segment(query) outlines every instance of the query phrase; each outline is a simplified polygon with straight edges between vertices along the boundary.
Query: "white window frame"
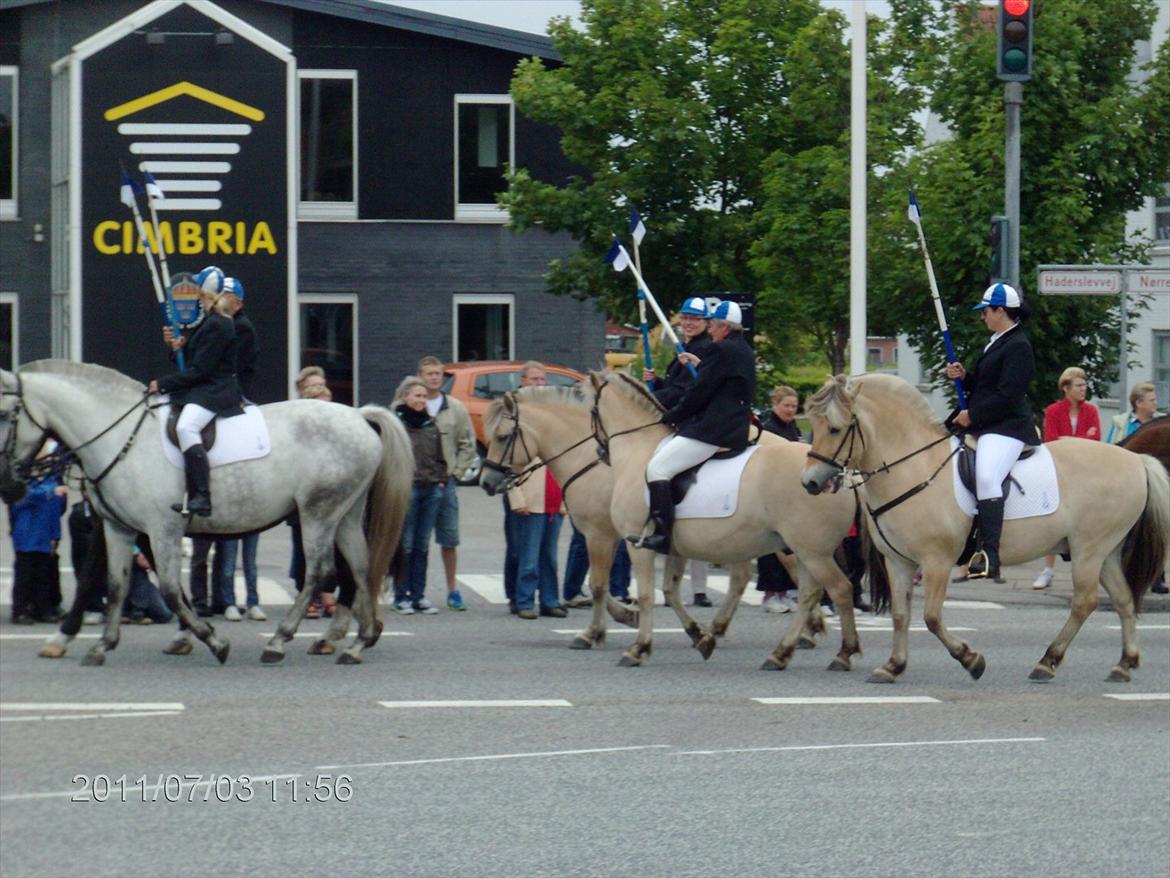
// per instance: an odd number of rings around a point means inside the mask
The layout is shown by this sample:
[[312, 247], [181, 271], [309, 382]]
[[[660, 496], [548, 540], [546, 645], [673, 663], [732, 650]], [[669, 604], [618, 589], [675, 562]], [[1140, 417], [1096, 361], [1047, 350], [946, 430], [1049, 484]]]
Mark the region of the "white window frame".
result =
[[14, 368], [21, 363], [19, 346], [20, 342], [20, 298], [18, 293], [12, 292], [0, 292], [0, 306], [7, 305], [12, 305], [12, 344], [13, 364]]
[[19, 148], [20, 141], [19, 134], [19, 67], [11, 65], [0, 65], [0, 77], [12, 77], [12, 88], [13, 101], [12, 112], [12, 177], [11, 182], [13, 196], [9, 199], [0, 199], [0, 221], [18, 220], [19, 170], [20, 163]]
[[297, 73], [297, 90], [296, 105], [298, 117], [298, 132], [303, 130], [304, 119], [299, 119], [303, 81], [309, 79], [347, 79], [351, 81], [353, 103], [352, 107], [353, 179], [353, 200], [348, 202], [324, 202], [300, 200], [301, 172], [302, 157], [299, 141], [297, 145], [297, 170], [296, 189], [298, 201], [298, 220], [321, 220], [350, 221], [358, 219], [359, 149], [358, 71], [354, 69], [299, 69]]
[[509, 132], [508, 155], [506, 164], [510, 168], [515, 168], [515, 105], [509, 94], [456, 94], [454, 98], [453, 137], [454, 216], [456, 221], [465, 222], [498, 223], [507, 223], [510, 217], [509, 212], [495, 203], [484, 204], [460, 202], [459, 185], [459, 107], [464, 104], [504, 104], [508, 105]]
[[[353, 321], [352, 334], [353, 340], [353, 399], [355, 408], [361, 405], [360, 388], [360, 324], [359, 295], [355, 293], [297, 293], [297, 315], [299, 324], [301, 306], [312, 304], [350, 304]], [[296, 398], [295, 388], [296, 373], [290, 376], [290, 398]], [[300, 363], [301, 341], [299, 334], [294, 343], [297, 354], [295, 359]]]
[[1170, 374], [1170, 361], [1160, 362], [1156, 359], [1159, 352], [1159, 341], [1170, 336], [1170, 331], [1155, 329], [1151, 335], [1151, 361], [1150, 379], [1155, 385], [1160, 412], [1170, 409], [1166, 402], [1170, 399], [1170, 380], [1165, 379], [1159, 380], [1160, 374]]
[[459, 317], [459, 305], [508, 305], [508, 326], [509, 342], [507, 360], [515, 360], [515, 346], [516, 342], [515, 329], [516, 313], [515, 294], [472, 294], [454, 294], [452, 298], [452, 334], [451, 341], [452, 361], [458, 361]]

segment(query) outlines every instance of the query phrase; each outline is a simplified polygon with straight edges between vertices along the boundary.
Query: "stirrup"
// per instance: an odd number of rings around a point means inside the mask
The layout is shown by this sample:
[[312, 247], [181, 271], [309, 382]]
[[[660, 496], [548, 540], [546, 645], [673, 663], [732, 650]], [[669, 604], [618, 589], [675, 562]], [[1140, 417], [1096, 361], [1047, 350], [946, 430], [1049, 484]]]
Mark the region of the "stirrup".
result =
[[968, 564], [967, 579], [977, 579], [988, 578], [989, 574], [990, 560], [985, 550], [981, 549], [973, 554]]

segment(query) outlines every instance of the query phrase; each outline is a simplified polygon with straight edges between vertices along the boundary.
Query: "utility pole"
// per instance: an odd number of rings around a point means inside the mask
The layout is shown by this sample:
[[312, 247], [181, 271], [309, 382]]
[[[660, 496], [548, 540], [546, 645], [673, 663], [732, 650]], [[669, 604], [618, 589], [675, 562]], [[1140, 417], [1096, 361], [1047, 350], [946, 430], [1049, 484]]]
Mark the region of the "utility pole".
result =
[[1021, 108], [1023, 97], [1021, 82], [1010, 81], [1004, 84], [1005, 108], [1005, 186], [1004, 190], [1005, 214], [1008, 218], [1008, 247], [1009, 259], [1006, 268], [1011, 285], [1022, 292], [1020, 285], [1020, 132]]

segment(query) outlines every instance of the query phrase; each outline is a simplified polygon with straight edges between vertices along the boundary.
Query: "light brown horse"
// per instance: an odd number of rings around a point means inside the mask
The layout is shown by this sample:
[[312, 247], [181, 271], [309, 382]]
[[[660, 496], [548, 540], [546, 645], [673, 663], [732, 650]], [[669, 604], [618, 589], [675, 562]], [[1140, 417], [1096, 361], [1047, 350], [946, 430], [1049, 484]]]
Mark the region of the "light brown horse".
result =
[[1170, 415], [1164, 415], [1152, 419], [1140, 427], [1133, 433], [1121, 440], [1119, 446], [1137, 454], [1149, 454], [1157, 458], [1169, 472], [1170, 470]]
[[[608, 596], [608, 578], [615, 549], [621, 538], [612, 521], [613, 469], [601, 460], [592, 422], [592, 391], [585, 387], [525, 387], [507, 394], [492, 403], [485, 418], [485, 437], [489, 442], [481, 485], [491, 494], [505, 487], [508, 480], [545, 461], [565, 492], [565, 500], [577, 528], [585, 535], [590, 559], [590, 588], [594, 599], [591, 623], [573, 639], [572, 649], [589, 649], [604, 642], [606, 635], [605, 609], [620, 624], [638, 626], [639, 614]], [[669, 605], [674, 609], [693, 645], [705, 658], [709, 658], [718, 640], [727, 629], [747, 580], [721, 606], [709, 631], [690, 615], [677, 594], [686, 559], [675, 554], [668, 558], [663, 593]], [[815, 631], [824, 631], [823, 617], [814, 602], [808, 627]], [[804, 647], [816, 645], [809, 631], [797, 642]], [[764, 434], [763, 443], [787, 442], [771, 434]], [[793, 455], [792, 459], [798, 466], [804, 457]]]
[[[809, 492], [820, 493], [845, 469], [855, 470], [865, 483], [859, 488], [875, 545], [885, 557], [894, 582], [890, 595], [895, 642], [890, 660], [868, 678], [873, 682], [893, 682], [906, 668], [908, 656], [907, 628], [913, 575], [920, 564], [925, 588], [924, 623], [976, 680], [985, 670], [985, 658], [945, 628], [942, 609], [950, 573], [966, 542], [972, 520], [955, 501], [947, 432], [912, 385], [894, 376], [874, 374], [830, 379], [810, 400], [806, 409], [814, 428], [814, 441], [802, 480]], [[1143, 594], [1155, 578], [1170, 550], [1170, 476], [1156, 459], [1097, 442], [1071, 437], [1047, 444], [1056, 468], [1061, 503], [1054, 513], [1005, 522], [1001, 545], [1002, 563], [1017, 564], [1060, 551], [1070, 554], [1074, 591], [1069, 618], [1030, 675], [1033, 680], [1050, 681], [1074, 637], [1098, 602], [1098, 582], [1106, 589], [1121, 620], [1122, 655], [1107, 679], [1128, 682], [1139, 661], [1135, 616]]]
[[[764, 662], [763, 669], [785, 669], [823, 588], [828, 591], [841, 616], [842, 646], [829, 667], [833, 670], [850, 670], [852, 655], [860, 653], [853, 610], [851, 586], [832, 556], [851, 526], [856, 506], [851, 498], [841, 496], [832, 507], [817, 506], [798, 487], [806, 446], [766, 434], [743, 472], [735, 515], [722, 518], [682, 519], [674, 522], [671, 551], [684, 558], [721, 562], [729, 567], [732, 583], [719, 616], [729, 621], [750, 574], [752, 559], [789, 548], [795, 553], [800, 593], [797, 613], [780, 643]], [[614, 472], [610, 516], [617, 534], [639, 533], [647, 523], [648, 507], [645, 495], [645, 466], [661, 441], [671, 433], [660, 421], [664, 410], [641, 383], [622, 373], [591, 373], [592, 415], [596, 437], [608, 454]], [[638, 587], [638, 636], [619, 664], [637, 667], [651, 650], [655, 553], [630, 547], [630, 556]], [[722, 633], [718, 619], [712, 630], [716, 636]]]

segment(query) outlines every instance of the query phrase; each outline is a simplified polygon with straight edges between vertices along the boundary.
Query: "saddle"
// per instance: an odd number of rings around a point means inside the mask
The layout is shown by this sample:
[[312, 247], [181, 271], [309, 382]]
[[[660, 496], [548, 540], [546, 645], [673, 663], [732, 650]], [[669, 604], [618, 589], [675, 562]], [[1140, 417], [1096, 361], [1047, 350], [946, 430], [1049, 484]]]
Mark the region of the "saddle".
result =
[[[974, 446], [964, 443], [960, 444], [958, 455], [958, 472], [961, 483], [973, 494], [975, 494], [975, 476], [976, 450]], [[1022, 488], [1009, 472], [1002, 483], [1002, 496], [1006, 500], [1013, 483], [1020, 492], [1024, 492]], [[1022, 461], [1030, 457], [1035, 453], [1037, 446], [1025, 446], [1017, 460]]]
[[[170, 442], [177, 448], [179, 447], [176, 428], [178, 419], [183, 406], [175, 406], [171, 405], [166, 425], [166, 435]], [[205, 451], [210, 451], [214, 444], [216, 437], [216, 425], [218, 421], [218, 415], [206, 425], [201, 432], [201, 439]]]
[[[699, 471], [708, 461], [730, 459], [734, 458], [744, 452], [721, 449], [705, 461], [689, 469], [683, 471], [671, 479], [670, 484], [672, 500], [675, 506], [679, 505], [697, 481]], [[757, 443], [759, 437], [757, 433], [756, 441], [749, 442], [748, 448]]]

